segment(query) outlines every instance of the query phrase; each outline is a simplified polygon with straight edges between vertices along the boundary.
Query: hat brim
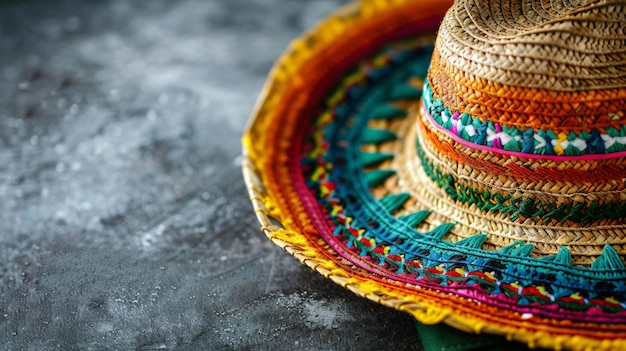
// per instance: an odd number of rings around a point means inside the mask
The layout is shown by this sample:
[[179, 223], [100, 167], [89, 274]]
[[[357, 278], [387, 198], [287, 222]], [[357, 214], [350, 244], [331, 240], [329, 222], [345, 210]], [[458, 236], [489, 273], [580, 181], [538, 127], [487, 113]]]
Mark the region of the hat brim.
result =
[[[311, 141], [322, 128], [332, 128], [335, 121], [323, 120], [328, 101], [339, 100], [332, 94], [359, 94], [359, 108], [367, 109], [367, 102], [388, 98], [388, 91], [395, 86], [405, 86], [418, 69], [425, 75], [436, 30], [450, 4], [437, 1], [412, 1], [406, 0], [387, 2], [363, 0], [340, 10], [294, 43], [275, 65], [244, 136], [243, 165], [244, 177], [259, 221], [270, 240], [325, 277], [361, 296], [386, 306], [410, 313], [421, 322], [429, 324], [443, 322], [466, 332], [496, 334], [537, 347], [583, 349], [587, 348], [618, 349], [626, 347], [624, 323], [604, 323], [601, 317], [594, 321], [575, 322], [570, 319], [575, 313], [558, 319], [560, 311], [537, 308], [537, 313], [525, 313], [507, 308], [507, 301], [490, 304], [487, 300], [467, 298], [473, 293], [455, 294], [453, 289], [442, 288], [439, 281], [415, 280], [416, 272], [405, 279], [385, 267], [394, 264], [389, 256], [362, 258], [360, 252], [368, 248], [345, 241], [332, 232], [347, 229], [328, 220], [330, 210], [320, 204], [320, 184], [311, 185], [311, 166], [304, 163], [311, 152]], [[403, 65], [393, 61], [407, 51], [413, 52], [416, 61], [406, 68], [407, 74], [391, 74], [379, 80], [375, 76], [388, 65]], [[412, 120], [404, 118], [380, 122], [399, 133], [394, 138], [402, 140], [414, 129]], [[336, 133], [363, 133], [369, 116], [359, 116], [358, 110], [355, 115], [365, 121], [344, 121], [345, 131], [338, 127]], [[371, 85], [360, 91], [351, 70], [360, 65], [368, 67], [369, 73], [361, 76]], [[415, 105], [418, 98], [406, 90], [395, 105], [399, 109]], [[397, 153], [399, 142], [385, 143], [378, 154]], [[350, 161], [339, 156], [329, 160], [329, 167], [341, 168], [340, 163]], [[365, 173], [361, 167], [353, 171], [362, 183], [368, 183]], [[345, 203], [352, 199], [342, 199], [342, 194], [335, 194], [339, 202]], [[422, 277], [430, 277], [424, 264]], [[386, 207], [379, 202], [374, 213]], [[408, 38], [420, 38], [408, 44], [404, 44]], [[386, 47], [391, 47], [389, 52], [377, 55]], [[377, 173], [382, 182], [386, 179], [382, 173]], [[392, 216], [390, 211], [380, 216]], [[453, 263], [449, 254], [446, 262]]]

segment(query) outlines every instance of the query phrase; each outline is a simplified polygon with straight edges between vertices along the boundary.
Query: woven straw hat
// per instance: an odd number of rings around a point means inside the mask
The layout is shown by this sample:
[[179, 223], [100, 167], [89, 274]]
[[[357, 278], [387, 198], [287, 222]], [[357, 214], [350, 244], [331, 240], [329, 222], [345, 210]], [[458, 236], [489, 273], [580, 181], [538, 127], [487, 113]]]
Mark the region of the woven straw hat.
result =
[[626, 349], [626, 270], [622, 257], [626, 252], [626, 1], [460, 0], [451, 5], [435, 0], [362, 0], [342, 9], [291, 45], [275, 66], [244, 136], [244, 176], [259, 220], [268, 237], [303, 263], [356, 294], [409, 313], [425, 324], [443, 322], [467, 332], [498, 334], [534, 346], [559, 349]]

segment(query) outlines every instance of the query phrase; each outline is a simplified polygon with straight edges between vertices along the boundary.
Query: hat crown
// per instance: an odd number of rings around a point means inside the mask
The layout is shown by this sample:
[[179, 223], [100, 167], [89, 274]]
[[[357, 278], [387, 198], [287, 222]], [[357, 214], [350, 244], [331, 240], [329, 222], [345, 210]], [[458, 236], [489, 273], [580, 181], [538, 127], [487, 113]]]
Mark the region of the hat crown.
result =
[[[494, 130], [504, 128], [513, 130], [518, 134], [548, 134], [550, 142], [563, 133], [569, 139], [580, 139], [577, 150], [566, 152], [556, 145], [556, 149], [522, 145], [529, 153], [538, 154], [577, 156], [582, 153], [602, 154], [626, 150], [620, 146], [612, 148], [616, 136], [626, 137], [626, 130], [620, 131], [626, 124], [626, 9], [626, 1], [581, 1], [577, 4], [565, 1], [494, 1], [458, 0], [447, 13], [441, 26], [429, 73], [427, 88], [444, 107], [452, 112], [471, 116], [475, 123], [489, 123]], [[605, 145], [590, 145], [608, 137], [613, 138]], [[594, 140], [589, 139], [591, 134], [597, 134]], [[544, 136], [540, 144], [547, 142]]]
[[615, 245], [620, 253], [626, 252], [626, 25], [625, 1], [496, 1], [460, 0], [448, 11], [441, 25], [424, 90], [424, 112], [418, 120], [418, 153], [432, 190], [433, 207], [444, 200], [453, 209], [443, 221], [458, 222], [458, 239], [480, 232], [496, 233], [487, 240], [497, 248], [519, 240], [535, 245], [535, 254], [542, 255], [555, 254], [565, 245], [572, 253], [574, 263], [585, 264], [592, 262], [606, 244]]
[[439, 36], [439, 51], [444, 54], [450, 64], [460, 70], [491, 82], [514, 86], [537, 88], [559, 91], [582, 91], [624, 87], [626, 83], [626, 14], [624, 1], [546, 1], [520, 0], [506, 1], [458, 0], [450, 10], [442, 23]]

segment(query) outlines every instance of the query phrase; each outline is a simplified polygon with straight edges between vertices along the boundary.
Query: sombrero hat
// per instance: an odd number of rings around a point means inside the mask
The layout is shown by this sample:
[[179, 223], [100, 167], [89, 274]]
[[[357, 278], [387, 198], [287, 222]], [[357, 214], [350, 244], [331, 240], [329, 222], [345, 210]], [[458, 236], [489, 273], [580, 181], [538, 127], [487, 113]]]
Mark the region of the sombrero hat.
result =
[[462, 0], [451, 6], [438, 0], [363, 0], [338, 11], [294, 43], [275, 65], [244, 137], [244, 175], [261, 227], [272, 241], [321, 274], [358, 295], [411, 314], [425, 324], [444, 322], [463, 331], [503, 335], [531, 346], [561, 349], [626, 349], [626, 270], [622, 256], [626, 251], [626, 5], [624, 1]]

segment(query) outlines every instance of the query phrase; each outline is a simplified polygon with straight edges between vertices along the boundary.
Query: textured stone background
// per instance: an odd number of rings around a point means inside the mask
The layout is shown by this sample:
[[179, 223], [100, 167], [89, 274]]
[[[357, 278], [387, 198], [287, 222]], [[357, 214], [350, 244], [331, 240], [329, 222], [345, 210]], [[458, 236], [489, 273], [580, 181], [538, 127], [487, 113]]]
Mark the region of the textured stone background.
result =
[[271, 64], [289, 41], [346, 0], [247, 0], [63, 1], [28, 0], [0, 3], [0, 350], [292, 350], [421, 349], [410, 317], [354, 296], [309, 270], [266, 240], [254, 218], [240, 173], [240, 135]]

